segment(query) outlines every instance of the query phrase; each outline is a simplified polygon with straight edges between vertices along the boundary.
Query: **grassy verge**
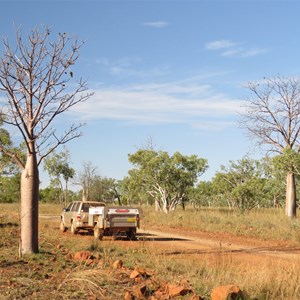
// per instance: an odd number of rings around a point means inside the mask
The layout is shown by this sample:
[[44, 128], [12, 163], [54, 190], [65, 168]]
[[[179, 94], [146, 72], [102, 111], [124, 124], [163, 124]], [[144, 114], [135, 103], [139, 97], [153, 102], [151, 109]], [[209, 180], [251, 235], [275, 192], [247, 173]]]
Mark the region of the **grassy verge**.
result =
[[259, 238], [263, 240], [277, 240], [294, 242], [298, 244], [300, 241], [300, 218], [290, 219], [286, 217], [282, 209], [262, 209], [254, 210], [244, 213], [238, 211], [223, 209], [209, 209], [205, 208], [197, 211], [189, 207], [184, 211], [180, 208], [174, 212], [167, 214], [160, 212], [155, 212], [152, 207], [144, 207], [143, 212], [144, 218], [142, 219], [144, 224], [151, 226], [182, 228], [182, 229], [211, 232], [229, 233], [238, 236], [247, 236]]

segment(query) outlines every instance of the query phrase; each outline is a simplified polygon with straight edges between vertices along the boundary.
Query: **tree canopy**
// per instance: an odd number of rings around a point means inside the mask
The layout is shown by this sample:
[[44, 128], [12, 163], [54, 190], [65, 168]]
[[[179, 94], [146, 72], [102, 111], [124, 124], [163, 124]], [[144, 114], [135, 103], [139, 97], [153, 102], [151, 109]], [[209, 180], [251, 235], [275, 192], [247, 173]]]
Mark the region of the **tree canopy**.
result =
[[264, 166], [261, 161], [251, 159], [247, 157], [245, 157], [240, 160], [230, 162], [228, 167], [221, 166], [221, 171], [216, 173], [212, 181], [212, 185], [216, 195], [222, 195], [223, 199], [227, 202], [229, 208], [237, 207], [241, 210], [248, 210], [260, 206], [264, 206], [264, 201], [266, 201], [266, 190], [265, 186], [267, 179], [265, 172]]

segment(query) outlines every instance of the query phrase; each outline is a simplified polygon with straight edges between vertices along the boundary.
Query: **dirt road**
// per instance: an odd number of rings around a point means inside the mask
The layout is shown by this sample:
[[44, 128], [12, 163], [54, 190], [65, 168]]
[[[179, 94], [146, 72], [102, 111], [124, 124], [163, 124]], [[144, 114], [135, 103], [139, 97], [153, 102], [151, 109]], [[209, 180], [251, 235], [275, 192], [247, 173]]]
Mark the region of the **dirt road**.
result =
[[[217, 233], [193, 231], [175, 228], [158, 228], [142, 227], [137, 234], [138, 242], [129, 242], [122, 238], [117, 238], [116, 243], [126, 247], [150, 247], [157, 252], [172, 256], [185, 255], [185, 259], [203, 256], [220, 255], [233, 261], [241, 263], [251, 263], [251, 265], [258, 264], [270, 260], [279, 261], [292, 259], [300, 261], [300, 246], [284, 241], [269, 241], [260, 240], [254, 237], [236, 236], [224, 233]], [[40, 217], [49, 221], [59, 224], [59, 216], [53, 216], [41, 215]], [[104, 237], [104, 241], [112, 239], [110, 237]]]
[[241, 261], [256, 263], [266, 260], [275, 259], [275, 260], [300, 259], [300, 247], [287, 242], [277, 241], [263, 241], [256, 238], [246, 237], [237, 237], [226, 234], [201, 232], [189, 232], [176, 229], [156, 230], [145, 228], [138, 231], [138, 240], [146, 242], [148, 246], [153, 247], [157, 250], [160, 249], [167, 255], [184, 255], [188, 256], [201, 255], [217, 255], [230, 256], [230, 259]]

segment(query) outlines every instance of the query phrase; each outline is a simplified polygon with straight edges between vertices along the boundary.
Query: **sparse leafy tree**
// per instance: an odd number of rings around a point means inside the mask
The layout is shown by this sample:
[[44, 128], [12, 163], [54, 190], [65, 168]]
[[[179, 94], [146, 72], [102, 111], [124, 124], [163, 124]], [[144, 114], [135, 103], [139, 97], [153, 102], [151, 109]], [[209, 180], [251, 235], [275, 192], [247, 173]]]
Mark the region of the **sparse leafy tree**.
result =
[[[50, 186], [43, 189], [40, 189], [40, 200], [41, 202], [50, 203], [61, 203], [60, 199], [61, 191], [61, 190], [62, 189], [51, 186]], [[69, 201], [76, 201], [80, 200], [79, 195], [75, 192], [71, 190], [69, 190], [68, 193], [68, 197]]]
[[[291, 151], [298, 152], [299, 148], [300, 128], [300, 80], [297, 78], [283, 78], [279, 76], [274, 78], [270, 78], [258, 83], [249, 83], [248, 88], [252, 95], [245, 106], [246, 110], [243, 115], [242, 124], [247, 130], [251, 137], [257, 141], [258, 145], [266, 147], [268, 151], [285, 156], [291, 154]], [[286, 163], [286, 215], [292, 217], [296, 217], [296, 190], [294, 162], [291, 162], [287, 159], [283, 159]]]
[[0, 176], [0, 202], [5, 203], [7, 203], [18, 202], [20, 197], [20, 174], [14, 174], [16, 175], [7, 176], [9, 175]]
[[79, 130], [82, 124], [76, 123], [67, 125], [65, 120], [58, 126], [56, 122], [61, 115], [77, 104], [87, 100], [91, 95], [87, 90], [86, 82], [81, 79], [77, 80], [75, 75], [70, 76], [71, 69], [79, 57], [79, 50], [83, 44], [77, 38], [61, 32], [54, 40], [49, 28], [43, 28], [42, 30], [34, 29], [29, 32], [28, 36], [24, 38], [20, 29], [16, 29], [16, 43], [13, 47], [7, 39], [3, 39], [3, 49], [0, 59], [0, 91], [7, 96], [7, 105], [3, 106], [1, 110], [4, 123], [18, 130], [26, 147], [26, 159], [12, 151], [4, 145], [0, 145], [0, 150], [16, 162], [22, 171], [21, 178], [21, 241], [20, 245], [21, 253], [38, 253], [38, 211], [39, 189], [39, 166], [43, 160], [47, 156], [59, 146], [64, 144], [73, 139], [78, 138], [81, 134]]

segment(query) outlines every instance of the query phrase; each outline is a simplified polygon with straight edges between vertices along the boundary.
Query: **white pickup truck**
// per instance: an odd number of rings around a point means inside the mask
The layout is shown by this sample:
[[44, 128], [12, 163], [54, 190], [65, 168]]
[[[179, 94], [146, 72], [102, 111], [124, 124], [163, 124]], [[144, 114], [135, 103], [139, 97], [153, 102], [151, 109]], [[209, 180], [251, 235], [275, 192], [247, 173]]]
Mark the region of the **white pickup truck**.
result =
[[120, 233], [125, 233], [129, 239], [134, 240], [136, 237], [136, 232], [140, 225], [140, 214], [139, 209], [130, 207], [120, 206], [116, 206], [106, 207], [104, 203], [92, 201], [74, 201], [66, 208], [64, 208], [61, 214], [60, 229], [63, 232], [67, 230], [69, 226], [72, 234], [76, 234], [81, 230], [93, 231], [95, 239], [101, 239], [105, 236], [116, 236]]

